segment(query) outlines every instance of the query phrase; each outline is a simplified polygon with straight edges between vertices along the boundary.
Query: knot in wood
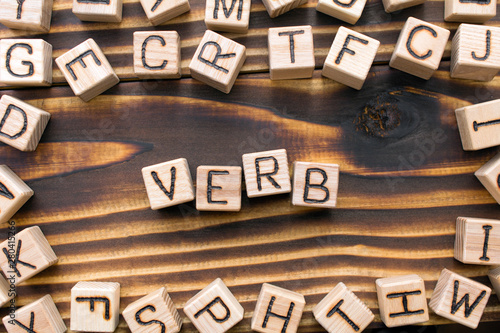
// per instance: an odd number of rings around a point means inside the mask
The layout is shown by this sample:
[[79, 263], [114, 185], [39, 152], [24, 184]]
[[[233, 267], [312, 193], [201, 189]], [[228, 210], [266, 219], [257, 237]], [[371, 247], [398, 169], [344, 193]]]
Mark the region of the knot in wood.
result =
[[394, 98], [387, 95], [379, 95], [373, 100], [367, 103], [363, 110], [356, 118], [354, 122], [357, 130], [367, 133], [369, 135], [382, 138], [388, 135], [393, 130], [397, 128], [401, 123], [401, 112], [398, 107]]

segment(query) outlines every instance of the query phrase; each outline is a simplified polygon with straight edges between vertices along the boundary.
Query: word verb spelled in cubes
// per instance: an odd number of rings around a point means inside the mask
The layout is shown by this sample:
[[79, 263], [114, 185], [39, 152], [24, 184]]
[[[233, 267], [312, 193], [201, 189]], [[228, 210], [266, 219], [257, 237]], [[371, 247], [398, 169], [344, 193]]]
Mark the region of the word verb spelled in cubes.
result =
[[188, 0], [140, 0], [142, 6], [148, 18], [153, 25], [159, 25], [168, 21], [189, 11], [190, 9], [190, 4]]
[[123, 0], [73, 0], [73, 6], [72, 11], [80, 20], [85, 21], [108, 22], [121, 22], [122, 18]]
[[359, 19], [363, 11], [367, 1], [365, 0], [350, 0], [346, 1], [334, 0], [319, 0], [317, 5], [316, 10], [325, 14], [354, 25]]
[[142, 79], [173, 79], [181, 77], [181, 48], [180, 37], [176, 31], [159, 31], [139, 32], [133, 33], [134, 63], [134, 71], [135, 75]]
[[242, 171], [241, 167], [237, 166], [198, 166], [197, 171], [196, 202], [196, 209], [202, 211], [239, 211], [241, 208], [241, 193]]
[[324, 207], [331, 208], [336, 207], [338, 186], [339, 184], [339, 165], [335, 164], [315, 163], [294, 161], [293, 184], [292, 204], [298, 206]]
[[456, 234], [454, 250], [454, 258], [466, 264], [493, 265], [500, 265], [500, 220], [464, 217], [458, 217], [456, 221]]
[[444, 14], [444, 21], [454, 22], [483, 23], [494, 17], [496, 14], [496, 10], [497, 0], [445, 0], [444, 3], [445, 7]]
[[221, 31], [239, 33], [245, 33], [248, 31], [250, 14], [251, 0], [206, 0], [205, 19], [205, 23], [208, 29], [217, 31]]
[[33, 196], [34, 192], [30, 187], [6, 165], [0, 165], [0, 224], [6, 222]]
[[24, 0], [22, 1], [0, 0], [0, 23], [12, 29], [17, 29], [47, 32], [50, 30], [50, 25], [52, 13], [53, 1], [51, 0], [31, 0], [27, 2]]

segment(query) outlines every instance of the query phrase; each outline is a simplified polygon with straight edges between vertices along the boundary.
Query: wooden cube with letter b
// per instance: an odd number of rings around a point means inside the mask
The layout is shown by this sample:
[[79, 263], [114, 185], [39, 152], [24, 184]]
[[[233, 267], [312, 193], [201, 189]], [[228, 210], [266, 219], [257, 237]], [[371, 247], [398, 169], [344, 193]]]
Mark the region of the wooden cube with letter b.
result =
[[119, 80], [104, 54], [93, 39], [88, 39], [56, 59], [56, 63], [68, 82], [74, 93], [86, 102], [97, 96], [117, 84]]
[[218, 278], [186, 302], [183, 310], [186, 315], [201, 333], [224, 333], [243, 319], [244, 312], [243, 308], [221, 279]]
[[0, 224], [6, 222], [33, 196], [34, 192], [30, 187], [6, 165], [0, 165]]
[[489, 265], [500, 265], [500, 220], [464, 217], [458, 217], [456, 221], [456, 233], [454, 251], [454, 258], [466, 264]]
[[50, 26], [52, 14], [53, 0], [28, 0], [30, 1], [20, 0], [15, 1], [9, 0], [0, 0], [0, 23], [12, 29], [17, 29], [47, 32], [50, 30]]
[[240, 166], [198, 166], [197, 171], [196, 202], [196, 209], [202, 211], [239, 211], [241, 208], [241, 192], [242, 170]]
[[73, 6], [72, 11], [80, 20], [85, 21], [108, 22], [121, 22], [122, 18], [123, 0], [73, 0]]
[[204, 35], [195, 53], [189, 66], [192, 77], [209, 85], [225, 93], [229, 93], [231, 90], [245, 60], [246, 56], [246, 47], [212, 31], [207, 30]]
[[340, 0], [319, 0], [317, 5], [316, 10], [325, 14], [346, 22], [354, 25], [358, 21], [361, 16], [367, 1], [368, 0], [346, 0], [348, 1]]
[[140, 0], [142, 6], [148, 18], [153, 25], [159, 25], [168, 21], [176, 17], [189, 11], [190, 9], [190, 4], [188, 0]]
[[444, 16], [445, 21], [454, 22], [483, 23], [494, 17], [496, 14], [496, 10], [497, 0], [445, 0], [444, 3], [445, 7]]
[[337, 164], [315, 163], [295, 161], [294, 164], [292, 205], [303, 206], [333, 208], [336, 206], [339, 180], [339, 167]]
[[250, 14], [251, 0], [206, 0], [205, 23], [208, 29], [218, 31], [222, 31], [238, 33], [245, 33], [248, 31]]
[[262, 0], [263, 3], [270, 17], [274, 18], [287, 12], [299, 6], [308, 2], [308, 0]]

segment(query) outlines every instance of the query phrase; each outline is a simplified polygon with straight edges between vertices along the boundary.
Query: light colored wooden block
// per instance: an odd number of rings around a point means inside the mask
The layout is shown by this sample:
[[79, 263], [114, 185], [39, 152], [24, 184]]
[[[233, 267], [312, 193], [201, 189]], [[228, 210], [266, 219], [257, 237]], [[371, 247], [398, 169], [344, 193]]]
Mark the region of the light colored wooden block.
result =
[[479, 25], [461, 24], [457, 30], [452, 42], [451, 66], [450, 73], [451, 77], [455, 78], [470, 79], [482, 81], [491, 81], [497, 74], [500, 69], [500, 50], [500, 33], [500, 28]]
[[4, 94], [0, 100], [0, 141], [22, 151], [35, 151], [43, 133], [50, 119], [50, 113], [37, 108], [16, 98]]
[[268, 32], [269, 63], [270, 67], [270, 76], [271, 80], [311, 78], [315, 68], [315, 63], [313, 39], [312, 26], [293, 26], [295, 27], [270, 28]]
[[148, 32], [134, 32], [133, 38], [134, 50], [134, 72], [140, 79], [175, 79], [181, 77], [181, 48], [180, 37], [176, 31], [150, 31]]
[[91, 332], [114, 332], [119, 322], [120, 287], [120, 283], [108, 282], [87, 282], [83, 281], [77, 283], [71, 290], [71, 324], [70, 326], [72, 331]]
[[339, 165], [335, 164], [315, 163], [294, 161], [293, 185], [292, 204], [298, 206], [304, 206], [326, 208], [336, 208], [338, 186], [339, 182]]
[[6, 165], [0, 165], [0, 224], [8, 221], [34, 194], [34, 191]]
[[377, 40], [344, 27], [340, 27], [336, 35], [327, 57], [323, 66], [322, 75], [336, 81], [358, 90], [362, 88], [368, 74], [377, 52], [380, 42]]
[[178, 159], [158, 164], [142, 168], [142, 173], [150, 204], [151, 209], [155, 210], [192, 201], [195, 197], [195, 192], [191, 175], [187, 160], [183, 158]]
[[287, 154], [285, 148], [276, 150], [244, 154], [242, 157], [245, 179], [247, 195], [249, 198], [286, 193], [291, 193], [291, 184], [289, 172]]
[[0, 307], [4, 306], [4, 305], [16, 296], [16, 288], [14, 284], [12, 284], [6, 280], [3, 276], [4, 275], [0, 275]]
[[0, 83], [16, 86], [50, 86], [52, 82], [52, 45], [41, 39], [2, 39], [0, 42]]
[[188, 300], [183, 310], [186, 315], [201, 333], [220, 333], [225, 332], [235, 325], [243, 319], [244, 312], [243, 308], [220, 278], [218, 278], [198, 293], [192, 298]]
[[454, 258], [466, 264], [493, 265], [500, 265], [500, 220], [464, 217], [458, 217], [456, 221], [456, 234], [454, 250]]
[[263, 3], [270, 17], [274, 18], [283, 14], [291, 10], [308, 2], [308, 0], [262, 0]]
[[67, 328], [51, 296], [47, 295], [34, 302], [17, 309], [13, 314], [5, 316], [2, 321], [8, 333], [60, 333], [66, 332]]
[[190, 4], [188, 0], [140, 0], [142, 6], [148, 18], [153, 25], [159, 25], [168, 21], [189, 11], [190, 9]]
[[229, 93], [242, 67], [246, 57], [246, 47], [212, 31], [207, 30], [204, 35], [195, 53], [189, 66], [192, 77], [209, 85], [225, 93]]
[[500, 205], [500, 154], [497, 154], [496, 156], [485, 164], [479, 169], [475, 173], [475, 175], [483, 185]]
[[251, 329], [258, 332], [265, 333], [281, 333], [279, 332], [296, 333], [300, 322], [305, 304], [305, 300], [304, 296], [298, 293], [269, 284], [264, 282], [259, 295], [251, 322]]
[[106, 22], [122, 22], [122, 16], [123, 0], [73, 0], [73, 4], [72, 11], [79, 19], [83, 21]]
[[425, 0], [382, 0], [383, 2], [384, 8], [387, 13], [390, 13], [404, 9], [422, 4], [427, 1]]
[[500, 145], [500, 99], [463, 107], [455, 110], [456, 117], [462, 143], [463, 149], [467, 151], [478, 150], [499, 145]]
[[494, 17], [496, 14], [496, 0], [445, 0], [445, 6], [444, 17], [445, 21], [454, 22], [483, 23]]
[[119, 81], [118, 77], [109, 63], [104, 54], [93, 39], [89, 39], [62, 55], [56, 59], [56, 63], [68, 82], [74, 93], [86, 102], [97, 96], [117, 84]]
[[163, 287], [151, 293], [128, 305], [124, 310], [122, 314], [128, 325], [132, 333], [165, 332], [172, 333], [176, 333], [180, 331], [182, 326], [182, 320], [176, 308], [165, 287]]
[[37, 226], [25, 229], [19, 233], [3, 242], [0, 246], [2, 252], [0, 255], [0, 266], [7, 278], [16, 285], [32, 277], [57, 262], [59, 260], [39, 227]]
[[0, 23], [12, 29], [16, 29], [37, 31], [48, 32], [50, 29], [53, 1], [51, 0], [36, 0], [24, 1], [0, 0]]
[[475, 329], [478, 325], [492, 290], [488, 287], [470, 279], [466, 278], [446, 269], [443, 269], [434, 290], [430, 301], [429, 306], [436, 314], [471, 328]]
[[414, 274], [410, 275], [376, 279], [376, 285], [377, 293], [381, 319], [387, 327], [395, 327], [427, 322], [429, 318], [428, 308], [426, 298], [424, 280], [417, 275]]
[[208, 29], [217, 31], [221, 31], [239, 33], [246, 33], [248, 30], [251, 4], [251, 0], [206, 0], [205, 23]]
[[500, 267], [498, 267], [489, 271], [488, 276], [493, 287], [496, 293], [498, 299], [500, 300]]
[[241, 193], [242, 171], [241, 167], [229, 166], [198, 166], [197, 171], [196, 202], [196, 209], [202, 211], [240, 211], [241, 207]]
[[450, 34], [449, 30], [440, 27], [418, 19], [410, 17], [405, 24], [400, 34], [390, 61], [390, 66], [399, 70], [424, 79], [429, 79], [438, 68], [447, 42]]
[[354, 25], [359, 19], [363, 11], [366, 4], [366, 0], [350, 0], [346, 1], [340, 0], [319, 0], [317, 5], [316, 10], [325, 14]]
[[374, 315], [366, 305], [352, 292], [341, 282], [324, 297], [316, 306], [313, 310], [314, 317], [322, 326], [326, 330], [330, 333], [344, 333], [361, 332], [374, 320]]

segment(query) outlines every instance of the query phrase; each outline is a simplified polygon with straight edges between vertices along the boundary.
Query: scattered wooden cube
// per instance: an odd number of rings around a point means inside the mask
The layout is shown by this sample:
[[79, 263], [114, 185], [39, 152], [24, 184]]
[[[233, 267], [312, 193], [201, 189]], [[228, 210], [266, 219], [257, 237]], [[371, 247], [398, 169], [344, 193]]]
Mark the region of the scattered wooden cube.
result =
[[195, 194], [193, 183], [187, 160], [183, 158], [174, 160], [150, 166], [142, 168], [142, 172], [151, 208], [155, 210], [180, 204], [194, 200]]
[[283, 332], [292, 333], [296, 332], [300, 322], [305, 304], [305, 300], [304, 296], [298, 293], [269, 284], [264, 282], [257, 300], [256, 307], [251, 322], [251, 329], [258, 332], [267, 333], [278, 333]]
[[122, 16], [123, 0], [73, 0], [73, 6], [72, 11], [80, 20], [84, 21], [107, 22], [122, 22]]
[[26, 2], [24, 1], [0, 0], [0, 23], [12, 29], [17, 29], [37, 31], [48, 32], [50, 29], [53, 1], [51, 0], [33, 0]]
[[496, 293], [498, 299], [500, 300], [500, 266], [490, 271], [489, 270], [488, 276], [492, 285]]
[[359, 19], [363, 11], [366, 4], [366, 0], [351, 0], [347, 1], [331, 0], [319, 0], [317, 5], [316, 10], [325, 14], [354, 25]]
[[500, 154], [497, 154], [496, 156], [485, 164], [475, 172], [475, 175], [496, 201], [500, 204]]
[[192, 322], [199, 332], [204, 333], [220, 333], [225, 332], [235, 325], [243, 319], [244, 312], [243, 308], [220, 278], [218, 278], [198, 293], [186, 303], [183, 310], [186, 315]]
[[483, 23], [494, 17], [496, 14], [496, 8], [497, 0], [445, 0], [444, 21], [455, 22], [478, 23]]
[[427, 0], [383, 0], [383, 2], [384, 8], [387, 13], [390, 13], [404, 9], [422, 4]]
[[93, 39], [88, 39], [56, 59], [56, 63], [68, 82], [74, 93], [86, 102], [99, 95], [119, 82], [118, 78], [102, 51]]
[[314, 317], [322, 326], [326, 330], [330, 333], [342, 333], [361, 332], [374, 320], [374, 315], [366, 305], [352, 292], [341, 282], [324, 297], [316, 306], [313, 310]]
[[414, 274], [410, 275], [377, 279], [376, 284], [377, 293], [381, 319], [387, 327], [395, 327], [421, 323], [425, 322], [429, 320], [429, 316], [425, 292], [424, 280], [417, 275]]
[[295, 27], [270, 28], [268, 32], [269, 63], [270, 69], [270, 76], [271, 80], [311, 78], [315, 68], [315, 63], [312, 26], [293, 26]]
[[168, 21], [189, 11], [190, 9], [190, 4], [188, 0], [177, 0], [173, 1], [161, 0], [140, 0], [142, 6], [148, 18], [153, 25], [159, 25]]
[[140, 79], [173, 79], [181, 77], [181, 48], [180, 37], [176, 31], [153, 31], [145, 32], [139, 31], [134, 33], [133, 37], [134, 51], [134, 72]]
[[379, 41], [344, 27], [340, 27], [336, 35], [327, 57], [323, 66], [322, 75], [336, 81], [358, 90], [362, 88], [375, 57], [380, 43]]
[[0, 165], [0, 224], [8, 221], [34, 194], [34, 191], [6, 165]]
[[429, 305], [436, 314], [471, 328], [475, 329], [478, 325], [492, 290], [488, 287], [470, 279], [466, 278], [446, 269], [443, 269], [433, 292]]
[[4, 275], [0, 275], [0, 307], [4, 306], [4, 305], [16, 296], [16, 290], [14, 284], [11, 285], [3, 276]]
[[308, 2], [308, 0], [262, 0], [263, 3], [270, 17], [274, 18], [287, 12], [295, 8]]
[[0, 255], [0, 266], [4, 273], [8, 278], [10, 282], [16, 285], [32, 277], [52, 265], [57, 263], [58, 259], [38, 225], [25, 229], [12, 238], [10, 237], [0, 245], [2, 253]]
[[339, 165], [335, 164], [317, 163], [295, 161], [294, 163], [293, 184], [292, 204], [298, 206], [304, 206], [328, 208], [332, 208], [336, 207], [337, 195], [339, 180]]
[[499, 145], [500, 145], [500, 133], [499, 129], [500, 121], [500, 99], [491, 101], [463, 107], [455, 110], [456, 117], [463, 148], [464, 150], [469, 151], [478, 150]]
[[480, 218], [458, 217], [456, 221], [456, 234], [454, 250], [454, 258], [466, 264], [493, 265], [500, 265], [500, 220], [484, 219]]
[[87, 282], [83, 281], [77, 283], [71, 290], [71, 330], [85, 332], [114, 332], [119, 322], [120, 287], [120, 283], [108, 282]]
[[0, 141], [22, 151], [35, 151], [43, 133], [50, 119], [50, 113], [37, 108], [16, 98], [4, 94], [0, 100]]
[[390, 61], [390, 66], [399, 70], [424, 79], [429, 79], [438, 68], [447, 42], [450, 34], [450, 31], [433, 24], [411, 17], [409, 17], [400, 34]]
[[483, 81], [491, 81], [496, 75], [500, 69], [500, 52], [492, 52], [492, 50], [496, 50], [500, 48], [500, 28], [479, 25], [461, 24], [452, 40], [451, 69], [450, 68], [451, 77], [456, 78], [469, 79]]
[[237, 166], [198, 166], [197, 171], [196, 202], [196, 209], [202, 211], [239, 211], [241, 208], [241, 193], [242, 171], [241, 167]]
[[204, 35], [195, 53], [189, 66], [192, 77], [209, 85], [225, 93], [229, 93], [242, 67], [246, 57], [246, 47], [212, 31], [207, 30]]
[[176, 333], [180, 331], [182, 326], [182, 320], [176, 308], [165, 287], [163, 287], [155, 291], [130, 304], [124, 309], [122, 314], [128, 325], [132, 333], [144, 333], [156, 331], [161, 332]]
[[245, 154], [242, 157], [245, 179], [247, 195], [250, 198], [271, 195], [287, 193], [291, 192], [291, 185], [288, 164], [287, 154], [285, 148], [276, 150], [253, 153]]
[[51, 296], [47, 295], [34, 302], [24, 306], [18, 309], [13, 313], [4, 317], [2, 321], [8, 333], [32, 333], [36, 332], [45, 333], [62, 333], [67, 331], [67, 328]]
[[246, 33], [248, 30], [251, 4], [251, 0], [206, 0], [205, 19], [205, 23], [208, 29], [217, 31], [221, 31], [237, 33]]

